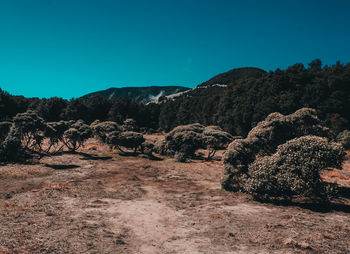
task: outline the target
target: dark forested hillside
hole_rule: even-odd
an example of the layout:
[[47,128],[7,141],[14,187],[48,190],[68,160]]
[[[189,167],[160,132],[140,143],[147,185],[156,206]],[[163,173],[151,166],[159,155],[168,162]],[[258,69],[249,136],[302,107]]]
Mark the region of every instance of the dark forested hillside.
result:
[[37,111],[46,121],[71,120],[81,119],[89,123],[97,119],[102,120],[113,120],[120,123],[127,118],[134,118],[140,127],[159,129],[167,131],[179,125],[197,122],[207,125],[219,125],[225,130],[235,135],[246,135],[248,131],[272,112],[280,112],[284,114],[289,114],[303,107],[309,107],[317,109],[322,119],[326,121],[336,132],[346,128],[350,129],[350,64],[345,65],[338,63],[332,66],[322,67],[321,60],[314,60],[307,68],[302,64],[296,64],[284,70],[277,69],[258,77],[243,78],[230,83],[227,87],[209,86],[207,88],[199,87],[172,99],[164,99],[162,104],[153,103],[145,105],[122,97],[109,99],[99,96],[94,96],[68,100],[54,97],[49,99],[27,98],[20,96],[13,96],[0,89],[0,120],[10,120],[16,113],[23,112],[29,109]]
[[280,112],[284,114],[289,114],[302,107],[311,107],[317,109],[321,117],[329,122],[335,130],[349,128],[350,112],[350,64],[344,65],[338,63],[333,66],[322,68],[321,60],[315,60],[309,64],[308,69],[302,64],[296,64],[285,70],[278,69],[259,78],[240,79],[225,88],[218,88],[196,89],[197,93],[188,93],[162,105],[159,121],[161,129],[169,130],[177,125],[198,122],[207,125],[216,124],[233,134],[240,135],[246,135],[248,131],[271,112]]
[[136,102],[141,103],[146,103],[155,100],[162,96],[166,96],[180,92],[186,91],[190,89],[185,87],[179,86],[150,86],[148,87],[131,87],[115,88],[111,88],[101,91],[99,91],[85,95],[84,98],[90,97],[99,96],[110,99],[123,97],[124,98],[130,99]]
[[17,114],[30,110],[38,111],[36,112],[47,121],[72,120],[84,120],[85,122],[90,123],[97,119],[102,121],[111,120],[121,123],[128,118],[134,118],[140,127],[151,128],[158,128],[159,108],[158,104],[154,104],[147,106],[135,102],[129,99],[122,98],[108,99],[98,96],[87,98],[82,98],[67,100],[55,97],[47,99],[29,98],[25,98],[21,96],[13,96],[0,89],[0,121],[9,120]]

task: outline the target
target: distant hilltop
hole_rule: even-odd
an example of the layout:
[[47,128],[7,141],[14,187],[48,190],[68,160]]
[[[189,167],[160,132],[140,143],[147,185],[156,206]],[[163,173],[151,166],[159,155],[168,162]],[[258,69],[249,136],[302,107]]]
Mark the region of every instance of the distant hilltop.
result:
[[148,86],[146,87],[133,87],[111,88],[91,93],[90,93],[82,97],[84,98],[96,96],[100,96],[108,99],[117,98],[121,97],[129,99],[139,103],[147,103],[152,101],[156,101],[163,96],[167,96],[189,90],[191,89],[186,87],[180,86]]
[[263,70],[258,68],[252,67],[245,67],[241,68],[237,68],[217,75],[205,82],[197,86],[201,88],[211,86],[216,86],[225,85],[233,83],[238,80],[248,78],[257,78],[261,77],[267,73]]
[[250,67],[245,67],[241,68],[237,68],[217,75],[205,82],[199,85],[194,89],[189,88],[181,86],[155,86],[137,87],[133,87],[111,88],[87,94],[83,98],[91,97],[95,96],[99,96],[110,99],[123,97],[124,98],[130,99],[138,103],[144,103],[146,104],[152,102],[156,103],[161,101],[164,102],[163,98],[170,99],[174,99],[184,94],[194,91],[198,88],[202,88],[225,87],[229,84],[231,84],[238,80],[249,78],[257,78],[261,77],[267,73],[263,70],[258,68]]
[[172,100],[176,99],[181,96],[192,96],[201,94],[201,96],[209,94],[213,94],[222,93],[224,88],[226,88],[229,84],[233,84],[235,82],[239,80],[243,80],[249,78],[259,78],[265,75],[266,71],[258,68],[252,67],[245,67],[241,68],[237,68],[217,75],[205,82],[192,89],[187,90],[165,96],[160,100],[155,100],[151,103],[163,103],[168,100]]

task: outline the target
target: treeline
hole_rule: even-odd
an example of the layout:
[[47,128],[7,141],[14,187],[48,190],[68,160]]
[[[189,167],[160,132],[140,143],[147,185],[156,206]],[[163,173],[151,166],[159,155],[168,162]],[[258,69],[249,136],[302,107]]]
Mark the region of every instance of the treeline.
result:
[[121,98],[115,99],[106,99],[101,97],[81,98],[69,100],[58,98],[43,99],[33,98],[25,98],[21,96],[12,96],[0,89],[0,120],[9,120],[18,113],[34,109],[45,121],[76,120],[82,119],[89,124],[95,120],[105,121],[109,120],[121,123],[128,118],[133,118],[140,127],[169,131],[175,127],[181,125],[195,123],[200,123],[204,125],[218,125],[224,130],[234,135],[246,136],[250,129],[272,112],[279,112],[283,114],[289,114],[303,107],[315,108],[318,112],[321,119],[327,122],[331,129],[337,132],[350,128],[350,64],[344,65],[339,62],[332,66],[322,67],[321,60],[314,60],[307,68],[302,64],[296,64],[284,70],[277,69],[276,71],[267,73],[260,77],[239,79],[229,84],[227,88],[215,87],[195,89],[178,97],[174,100],[165,100],[160,104],[139,104],[130,100]]
[[350,64],[344,65],[339,62],[330,67],[326,66],[322,68],[321,60],[313,60],[306,69],[303,64],[296,64],[285,70],[272,71],[259,78],[242,79],[230,84],[225,88],[195,89],[193,93],[188,93],[174,101],[169,101],[162,106],[159,118],[160,128],[168,131],[179,125],[197,122],[206,125],[218,125],[232,134],[246,136],[249,130],[270,113],[277,112],[284,114],[289,114],[303,107],[315,108],[320,114],[321,119],[328,121],[328,125],[337,132],[349,128],[350,112]]
[[158,129],[159,106],[155,104],[146,106],[125,98],[107,99],[99,96],[88,98],[82,98],[67,100],[55,97],[49,99],[27,98],[20,96],[13,96],[0,89],[0,121],[4,121],[12,119],[17,113],[22,113],[29,110],[36,111],[40,117],[49,122],[57,122],[61,120],[82,120],[89,124],[96,120],[105,121],[110,120],[121,124],[126,119],[131,118],[136,120],[138,126],[146,128]]

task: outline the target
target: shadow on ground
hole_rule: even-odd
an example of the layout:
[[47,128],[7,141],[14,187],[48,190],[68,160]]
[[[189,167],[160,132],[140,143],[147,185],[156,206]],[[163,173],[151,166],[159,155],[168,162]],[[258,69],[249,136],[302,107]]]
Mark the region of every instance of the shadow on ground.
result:
[[63,170],[75,168],[81,167],[79,165],[69,164],[64,164],[60,165],[54,164],[44,164],[45,167],[47,167],[57,170]]
[[81,152],[78,153],[78,154],[83,156],[85,158],[81,158],[81,160],[103,160],[101,161],[112,159],[112,157],[110,156],[101,156],[89,154]]

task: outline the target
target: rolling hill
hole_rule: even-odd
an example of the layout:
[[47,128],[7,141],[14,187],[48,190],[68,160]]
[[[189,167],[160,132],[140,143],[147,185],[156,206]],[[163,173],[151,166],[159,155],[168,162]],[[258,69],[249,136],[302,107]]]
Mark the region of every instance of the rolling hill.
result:
[[115,88],[111,88],[104,90],[91,93],[82,97],[85,98],[96,96],[101,96],[108,99],[115,98],[123,97],[134,101],[140,103],[147,103],[156,100],[162,96],[166,96],[177,93],[189,90],[190,88],[179,86],[150,86],[148,87],[129,87]]

